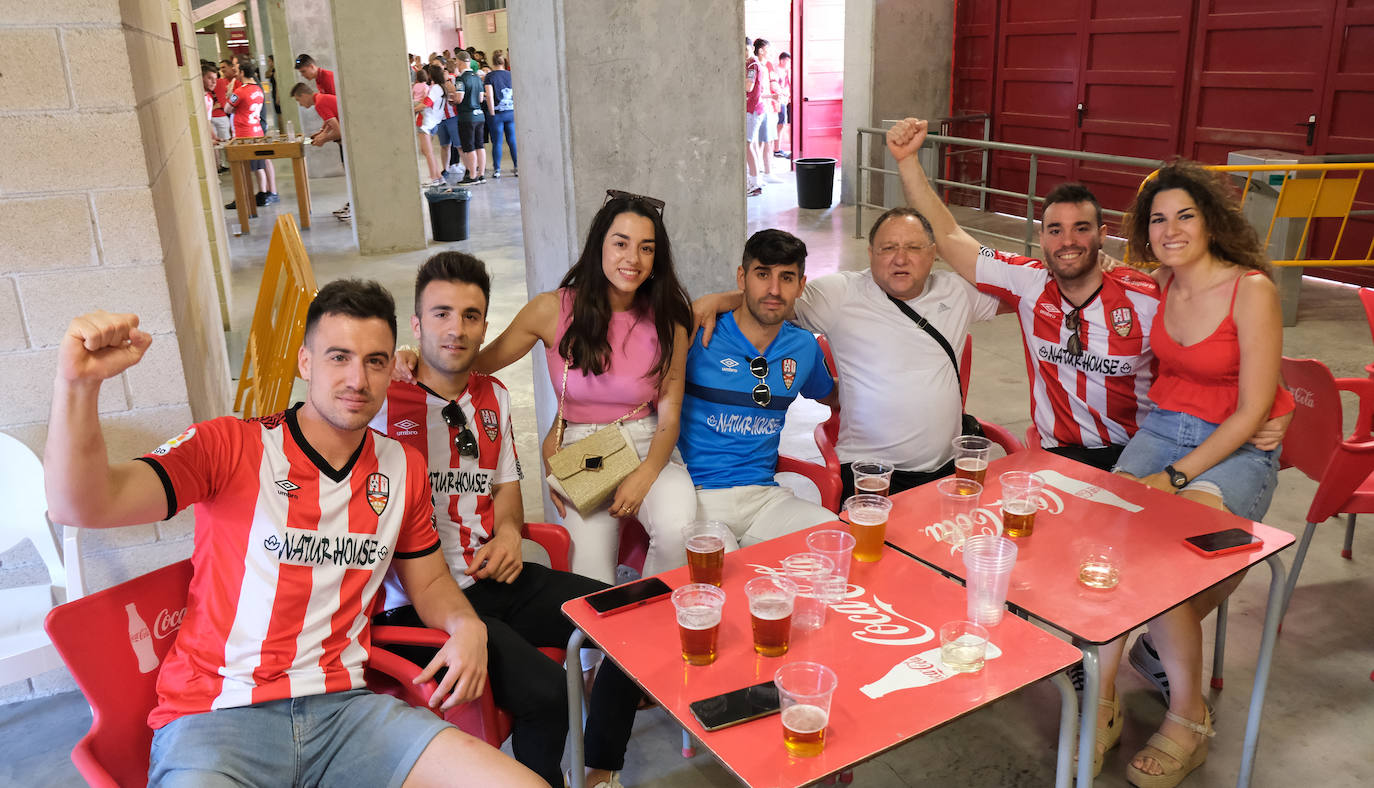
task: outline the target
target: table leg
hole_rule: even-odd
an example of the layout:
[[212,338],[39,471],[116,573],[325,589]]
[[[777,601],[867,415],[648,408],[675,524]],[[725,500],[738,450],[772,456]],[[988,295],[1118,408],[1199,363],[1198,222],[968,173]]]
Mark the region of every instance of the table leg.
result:
[[243,236],[249,234],[249,219],[252,200],[248,193],[247,172],[248,162],[230,162],[234,177],[233,180],[235,192],[236,209],[240,224],[240,231]]
[[1286,603],[1285,580],[1285,569],[1276,552],[1265,559],[1271,569],[1271,581],[1264,622],[1262,636],[1248,716],[1240,771],[1237,782],[1238,788],[1246,788],[1250,783],[1263,705],[1279,623]]
[[310,198],[304,157],[292,159],[293,167],[293,173],[297,192],[298,210],[301,228],[310,228]]
[[579,628],[574,630],[568,641],[565,670],[567,675],[568,694],[570,769],[571,788],[585,788],[585,761],[582,707],[583,703],[583,692],[581,658],[581,647],[586,636]]
[[1097,722],[1098,706],[1097,699],[1100,693],[1100,671],[1098,646],[1094,644],[1082,644],[1084,677],[1083,700],[1078,740],[1078,766],[1077,785],[1081,788],[1087,788],[1093,784],[1093,766],[1095,754],[1095,733]]
[[1223,599],[1218,606],[1216,612],[1216,627],[1214,645],[1213,669],[1210,685],[1215,690],[1223,690],[1223,672],[1228,615],[1228,600]]
[[1055,788],[1068,788],[1073,780],[1072,757],[1072,748],[1078,707],[1072,683],[1062,671],[1050,678],[1061,694],[1061,714],[1056,764]]

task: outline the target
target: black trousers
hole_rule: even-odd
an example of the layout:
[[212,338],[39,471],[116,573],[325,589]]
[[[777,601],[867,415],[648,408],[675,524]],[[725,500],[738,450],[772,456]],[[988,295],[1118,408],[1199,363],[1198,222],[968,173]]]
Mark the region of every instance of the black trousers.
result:
[[1117,462],[1124,449],[1124,445],[1109,445],[1104,447],[1090,448],[1079,446],[1063,446],[1045,449],[1046,451],[1110,472]]
[[[891,480],[889,491],[890,495],[954,474],[954,460],[938,469],[929,472],[894,470]],[[854,476],[851,463],[841,463],[842,495],[842,502],[855,494],[854,481]]]
[[[561,762],[568,730],[568,700],[565,668],[537,650],[541,647],[565,648],[574,626],[559,610],[565,601],[608,587],[601,582],[575,574],[555,571],[539,564],[527,563],[512,585],[480,579],[464,592],[488,630],[488,667],[495,704],[513,715],[512,748],[515,758],[557,788],[563,785]],[[586,723],[585,752],[587,766],[615,771],[622,769],[635,714],[643,693],[611,660],[603,660],[592,689]],[[405,606],[375,616],[374,623],[405,626],[424,626],[412,606]],[[422,647],[391,646],[387,648],[422,666],[428,664],[436,650]]]

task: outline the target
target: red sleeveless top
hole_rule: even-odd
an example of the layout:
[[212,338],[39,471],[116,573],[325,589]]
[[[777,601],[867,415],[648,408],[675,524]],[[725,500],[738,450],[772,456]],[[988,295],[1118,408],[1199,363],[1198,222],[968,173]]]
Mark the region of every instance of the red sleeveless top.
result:
[[[1148,394],[1157,407],[1187,413],[1214,424],[1219,424],[1234,413],[1238,403],[1240,354],[1237,330],[1233,317],[1236,295],[1241,278],[1261,273],[1254,271],[1236,279],[1228,312],[1214,332],[1199,342],[1186,346],[1178,344],[1168,333],[1164,321],[1171,279],[1164,286],[1160,304],[1153,320],[1150,339],[1158,364],[1156,379]],[[1294,410],[1294,401],[1290,392],[1279,385],[1268,418],[1272,419]]]

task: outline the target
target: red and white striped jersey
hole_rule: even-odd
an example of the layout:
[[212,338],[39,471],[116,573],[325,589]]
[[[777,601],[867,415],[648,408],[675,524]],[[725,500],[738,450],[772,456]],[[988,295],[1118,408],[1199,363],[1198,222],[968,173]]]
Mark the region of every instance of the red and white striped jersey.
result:
[[[428,459],[435,521],[445,558],[460,587],[467,588],[476,580],[464,573],[474,552],[491,538],[495,528],[491,493],[495,485],[521,480],[522,474],[514,446],[509,393],[495,377],[473,373],[457,402],[478,444],[478,458],[462,456],[454,441],[462,429],[447,425],[441,413],[450,401],[422,385],[394,381],[389,387],[385,404],[371,423],[372,428],[421,451]],[[387,580],[385,605],[388,609],[409,603],[397,583]]]
[[369,430],[345,467],[335,470],[303,439],[294,409],[252,422],[226,417],[196,424],[142,458],[164,482],[169,516],[190,503],[196,506],[192,577],[185,619],[157,679],[159,701],[147,720],[155,730],[183,715],[364,687],[363,669],[370,652],[370,608],[393,558],[418,558],[440,547],[433,529],[423,456]]
[[1082,308],[1079,334],[1084,352],[1075,357],[1065,349],[1071,333],[1064,325],[1065,313],[1075,307],[1062,297],[1058,285],[1041,261],[983,247],[978,257],[976,273],[978,289],[999,298],[1016,309],[1023,334],[1033,410],[1032,417],[1044,447],[1125,445],[1153,406],[1147,396],[1158,365],[1151,350],[1149,332],[1160,299],[1159,288],[1150,276],[1123,265],[1104,275],[1101,293]]

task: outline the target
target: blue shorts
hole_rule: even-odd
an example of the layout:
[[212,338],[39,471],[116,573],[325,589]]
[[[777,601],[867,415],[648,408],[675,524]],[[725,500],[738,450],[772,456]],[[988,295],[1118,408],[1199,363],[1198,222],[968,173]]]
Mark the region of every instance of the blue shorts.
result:
[[[1252,520],[1260,520],[1268,510],[1276,485],[1280,449],[1264,452],[1247,442],[1222,461],[1197,476],[1184,489],[1200,489],[1211,492],[1220,491],[1225,507],[1234,514]],[[1122,453],[1114,469],[1142,478],[1163,471],[1166,465],[1174,464],[1192,451],[1214,432],[1217,425],[1188,414],[1156,408],[1145,419]]]
[[435,132],[441,146],[450,146],[459,144],[458,129],[458,118],[456,116],[442,119],[435,127]]
[[395,698],[365,690],[352,690],[217,710],[180,717],[154,732],[148,785],[169,788],[185,786],[276,785],[401,786],[428,743],[449,724],[428,710],[412,707]]

